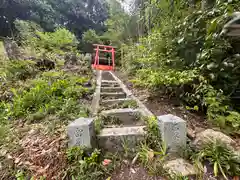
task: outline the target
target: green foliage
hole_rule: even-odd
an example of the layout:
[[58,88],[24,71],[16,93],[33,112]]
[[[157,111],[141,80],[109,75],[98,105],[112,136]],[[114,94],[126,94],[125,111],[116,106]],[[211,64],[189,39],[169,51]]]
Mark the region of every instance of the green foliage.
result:
[[161,151],[163,146],[162,146],[160,130],[159,129],[157,120],[155,116],[151,117],[147,117],[146,116],[145,121],[147,125],[146,132],[147,130],[146,139],[144,143],[145,145],[146,143],[148,147],[155,151]]
[[0,36],[13,36],[14,22],[16,19],[21,20],[25,20],[34,22],[42,27],[45,31],[52,32],[56,27],[60,27],[64,26],[80,38],[83,32],[90,28],[100,31],[103,29],[103,23],[106,19],[108,14],[107,9],[107,5],[105,1],[95,0],[94,3],[90,0],[83,1],[69,0],[56,1],[48,0],[30,0],[26,1],[18,0],[11,0],[7,1],[3,0],[0,5],[1,10],[0,15],[0,22],[3,28],[0,29]]
[[212,142],[205,145],[197,154],[192,157],[199,168],[203,169],[203,168],[201,163],[205,162],[207,160],[214,168],[214,173],[216,177],[219,173],[223,175],[225,179],[229,179],[227,177],[228,175],[232,176],[239,175],[240,173],[240,157],[227,147],[227,145],[223,144],[222,143],[217,141],[218,142]]
[[21,41],[23,42],[30,43],[31,38],[36,36],[35,32],[38,31],[43,31],[41,27],[39,26],[41,25],[39,25],[34,22],[30,21],[26,21],[17,19],[17,20],[14,21],[15,28],[18,30],[19,36]]
[[155,93],[164,93],[170,96],[176,96],[186,103],[189,109],[201,110],[205,112],[210,120],[230,133],[238,133],[240,129],[239,113],[235,111],[236,107],[231,103],[231,96],[235,89],[239,88],[239,67],[238,49],[235,48],[237,42],[222,35],[222,28],[228,19],[227,18],[234,10],[239,11],[239,2],[235,1],[224,3],[221,1],[217,1],[215,6],[202,12],[197,5],[195,9],[186,7],[186,2],[180,1],[175,1],[174,5],[174,9],[169,9],[169,1],[163,1],[159,2],[153,1],[153,6],[162,13],[153,20],[155,27],[151,29],[152,33],[145,37],[140,38],[137,44],[123,45],[121,49],[125,52],[124,63],[124,68],[130,73],[135,76],[134,83],[140,86],[147,87]]
[[38,71],[35,65],[36,65],[36,62],[28,60],[20,61],[22,60],[12,60],[8,63],[3,67],[2,66],[2,71],[5,72],[5,77],[9,80],[25,80],[29,78],[34,77],[38,72]]
[[82,39],[84,42],[93,44],[96,43],[100,43],[101,41],[100,42],[100,37],[96,34],[95,30],[90,29],[90,30],[87,31],[83,33],[83,35]]
[[104,167],[101,160],[100,151],[96,149],[92,152],[91,153],[85,150],[81,147],[74,147],[67,150],[68,163],[69,163],[68,175],[73,179],[77,179],[79,180],[83,179],[90,180],[94,179],[99,180],[104,178],[107,174],[107,173],[111,167]]
[[51,71],[43,74],[40,78],[36,80],[32,80],[30,89],[19,89],[21,90],[12,89],[14,96],[12,100],[11,111],[10,117],[13,118],[25,117],[31,114],[30,119],[35,120],[41,119],[48,114],[56,113],[63,119],[64,119],[73,114],[86,116],[85,111],[82,106],[78,104],[77,99],[81,97],[88,92],[88,89],[82,87],[81,83],[88,81],[84,78],[82,78],[75,76],[70,76],[66,75],[61,77],[62,73],[53,72],[53,78],[50,78]]
[[73,34],[68,30],[64,28],[59,28],[54,31],[56,32],[43,32],[37,31],[36,34],[37,37],[34,37],[33,40],[35,47],[47,49],[49,51],[53,52],[66,51],[73,50],[72,48],[76,47],[77,43],[78,43],[76,38],[74,34]]

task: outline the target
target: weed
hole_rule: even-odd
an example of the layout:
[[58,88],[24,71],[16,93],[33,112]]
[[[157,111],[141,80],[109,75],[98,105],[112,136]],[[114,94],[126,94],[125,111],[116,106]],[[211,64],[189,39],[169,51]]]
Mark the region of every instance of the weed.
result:
[[101,118],[104,125],[121,125],[122,123],[122,122],[119,118],[112,116],[102,116]]
[[97,117],[99,118],[96,118],[94,122],[95,124],[95,130],[96,134],[99,134],[101,131],[104,125],[101,117]]
[[123,150],[124,153],[123,156],[125,158],[131,159],[135,157],[134,156],[136,152],[137,151],[133,148],[131,148],[132,146],[131,141],[129,139],[123,138],[121,139],[121,143]]
[[231,150],[226,145],[219,141],[215,141],[207,144],[195,155],[192,157],[195,162],[196,166],[200,168],[200,170],[203,170],[202,162],[207,161],[212,165],[213,165],[214,171],[214,175],[216,176],[220,173],[225,177],[223,178],[228,179],[227,176],[228,175],[232,176],[240,174],[240,157],[237,155]]
[[83,179],[90,180],[94,179],[99,180],[103,178],[111,168],[109,165],[109,167],[105,167],[102,163],[102,159],[100,155],[100,151],[95,149],[94,151],[90,153],[90,152],[81,147],[74,147],[67,150],[67,154],[69,165],[69,167],[67,171],[68,176],[72,178],[73,179],[79,179],[79,180]]
[[161,137],[160,131],[158,126],[156,117],[152,116],[154,117],[147,117],[143,118],[145,121],[147,125],[146,132],[147,130],[146,139],[145,137],[145,142],[148,146],[149,147],[154,150],[159,151],[161,151],[162,150]]

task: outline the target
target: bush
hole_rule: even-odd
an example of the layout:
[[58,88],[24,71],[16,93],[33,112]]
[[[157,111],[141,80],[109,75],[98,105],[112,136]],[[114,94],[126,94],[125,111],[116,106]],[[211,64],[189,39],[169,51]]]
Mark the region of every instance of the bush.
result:
[[34,79],[29,82],[30,86],[29,88],[17,89],[12,89],[13,95],[12,102],[7,104],[3,104],[4,108],[3,112],[8,112],[8,118],[18,119],[17,118],[27,117],[31,120],[38,120],[43,119],[46,115],[56,113],[61,119],[65,119],[68,117],[74,118],[79,115],[87,116],[87,109],[82,106],[78,101],[78,99],[89,93],[89,89],[83,87],[82,84],[88,80],[85,78],[81,78],[77,76],[66,74],[62,72],[47,72],[42,74],[38,79]]
[[46,49],[46,50],[58,53],[61,53],[61,51],[69,51],[74,49],[75,48],[76,48],[78,42],[74,34],[71,33],[71,32],[64,28],[59,28],[54,31],[56,32],[42,32],[38,31],[36,32],[37,38],[33,38],[33,41],[35,45],[35,47],[42,48]]
[[111,164],[110,165],[105,167],[102,163],[102,158],[100,155],[100,151],[96,149],[92,152],[88,151],[81,147],[75,147],[68,149],[67,153],[68,161],[69,165],[68,174],[71,178],[72,179],[82,179],[91,180],[93,179],[100,180],[107,176],[109,171],[112,169]]
[[227,147],[227,145],[223,144],[222,143],[217,141],[218,142],[212,142],[205,145],[197,154],[193,156],[193,158],[197,164],[202,170],[203,168],[201,163],[208,162],[214,167],[214,175],[217,176],[220,172],[224,177],[226,180],[227,178],[228,180],[227,175],[233,176],[240,175],[240,157]]
[[[147,87],[155,93],[163,92],[171,96],[175,96],[181,99],[189,106],[197,110],[203,110],[211,121],[223,128],[232,133],[238,133],[240,129],[239,113],[236,111],[237,107],[232,104],[230,97],[235,89],[240,88],[238,79],[240,78],[238,71],[240,71],[238,51],[234,46],[235,41],[221,35],[222,27],[226,23],[228,15],[234,10],[239,11],[238,1],[234,1],[227,3],[217,2],[213,9],[202,11],[197,7],[194,9],[186,7],[186,2],[181,1],[175,4],[175,11],[170,13],[163,5],[163,1],[154,5],[162,12],[160,16],[156,17],[155,27],[148,36],[140,38],[137,44],[124,45],[123,50],[130,53],[125,54],[125,67],[135,78],[134,82],[141,86]],[[160,28],[157,22],[161,22]]]

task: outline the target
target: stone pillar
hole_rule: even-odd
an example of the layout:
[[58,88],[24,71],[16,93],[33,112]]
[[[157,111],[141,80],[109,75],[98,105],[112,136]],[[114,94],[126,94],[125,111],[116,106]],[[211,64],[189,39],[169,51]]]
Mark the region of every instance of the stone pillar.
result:
[[67,133],[69,138],[69,147],[77,146],[81,146],[85,147],[90,148],[94,147],[95,141],[94,143],[95,138],[94,119],[92,118],[79,118],[68,125],[67,129]]
[[162,139],[169,149],[170,152],[176,152],[180,149],[178,148],[184,148],[186,145],[187,134],[186,121],[178,117],[171,114],[167,114],[169,115],[158,116],[158,124]]

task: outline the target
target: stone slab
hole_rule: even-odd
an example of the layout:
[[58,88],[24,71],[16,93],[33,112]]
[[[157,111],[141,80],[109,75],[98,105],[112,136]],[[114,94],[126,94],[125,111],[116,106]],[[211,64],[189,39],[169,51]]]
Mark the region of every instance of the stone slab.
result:
[[138,107],[136,102],[133,99],[129,98],[122,98],[118,99],[114,99],[102,100],[100,103],[103,110],[106,110],[120,108],[136,108]]
[[102,80],[102,83],[109,84],[118,84],[118,82],[114,80]]
[[110,73],[109,71],[104,71],[102,75],[102,79],[104,80],[108,80],[109,81],[110,80],[111,81],[115,80],[114,79]]
[[124,92],[110,93],[109,92],[107,93],[103,92],[105,93],[102,93],[100,94],[103,99],[113,99],[126,98],[126,94]]
[[155,115],[149,110],[148,109],[139,99],[135,97],[132,93],[123,83],[113,72],[110,72],[113,77],[115,80],[115,81],[119,83],[119,85],[123,90],[126,94],[127,97],[131,98],[135,101],[136,101],[144,116],[146,116],[151,117]]
[[90,148],[94,146],[94,139],[95,135],[94,124],[94,119],[92,118],[81,118],[77,119],[68,125],[67,129],[67,133],[69,138],[69,147],[78,146],[82,146]]
[[106,128],[102,129],[101,133],[97,136],[99,149],[100,148],[106,150],[104,151],[115,152],[120,152],[124,150],[123,145],[124,144],[128,146],[128,148],[135,148],[143,139],[144,141],[145,132],[144,130],[145,126],[138,126],[136,127],[132,127],[112,128]]
[[102,82],[101,87],[120,87],[120,85],[116,83],[103,83]]
[[186,145],[187,136],[187,132],[186,121],[178,117],[171,114],[167,114],[169,115],[158,116],[158,124],[162,139],[169,149],[170,152],[177,152],[180,148],[184,148]]
[[127,102],[134,100],[130,98],[119,98],[121,99],[116,99],[102,100],[101,103],[102,106],[110,106],[114,104],[117,104]]
[[114,109],[103,111],[101,113],[103,116],[117,119],[122,123],[120,124],[127,125],[143,125],[144,123],[145,122],[141,122],[141,112],[137,109],[127,108],[123,108],[125,109]]
[[102,87],[101,90],[101,92],[123,92],[122,88],[120,87]]

